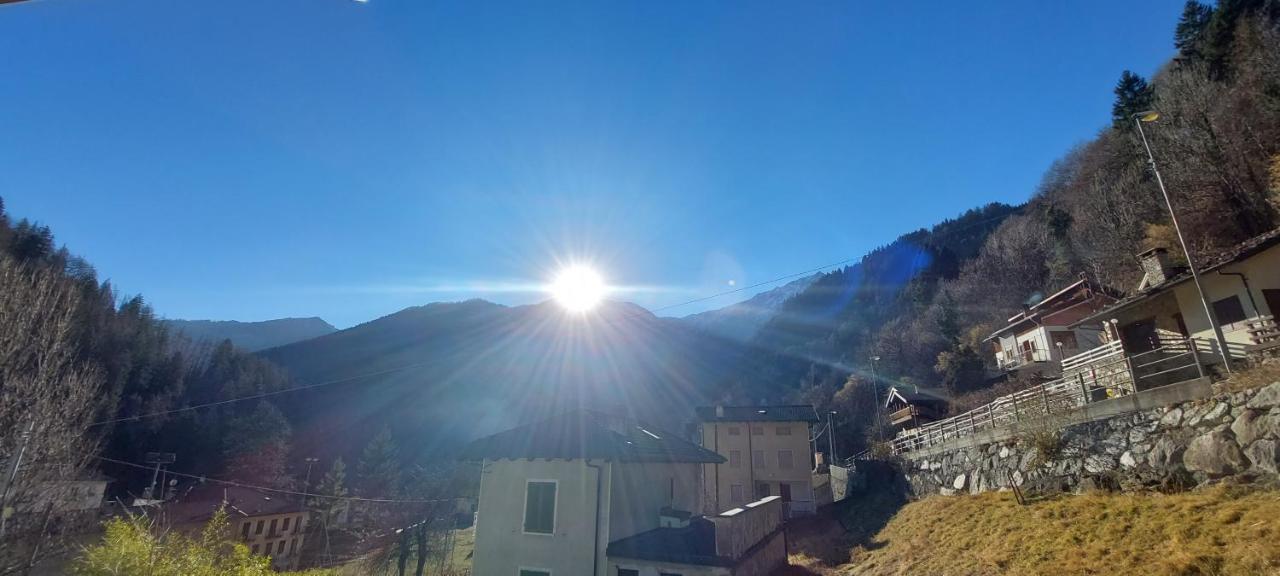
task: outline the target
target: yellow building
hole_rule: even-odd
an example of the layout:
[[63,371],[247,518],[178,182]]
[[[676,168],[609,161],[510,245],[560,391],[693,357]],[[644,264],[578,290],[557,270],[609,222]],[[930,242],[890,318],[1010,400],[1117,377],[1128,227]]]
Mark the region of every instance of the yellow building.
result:
[[266,494],[251,489],[229,486],[204,485],[195,487],[164,507],[166,516],[173,529],[189,532],[199,532],[219,507],[225,506],[233,536],[248,545],[253,554],[271,557],[273,567],[287,570],[297,568],[308,521],[303,507],[299,501]]
[[773,495],[780,496],[786,517],[813,513],[816,509],[812,475],[813,470],[812,425],[819,421],[812,405],[789,405],[785,406],[721,406],[697,408],[702,446],[724,457],[725,463],[703,465],[704,512],[708,513],[735,507]]

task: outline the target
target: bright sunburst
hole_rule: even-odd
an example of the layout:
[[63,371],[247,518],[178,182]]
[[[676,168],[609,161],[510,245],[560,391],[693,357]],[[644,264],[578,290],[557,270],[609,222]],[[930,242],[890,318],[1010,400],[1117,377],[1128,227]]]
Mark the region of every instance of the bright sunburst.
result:
[[582,266],[572,266],[561,271],[549,287],[549,293],[566,309],[575,312],[584,312],[593,308],[601,302],[607,290],[607,286],[601,276],[595,271],[590,268]]

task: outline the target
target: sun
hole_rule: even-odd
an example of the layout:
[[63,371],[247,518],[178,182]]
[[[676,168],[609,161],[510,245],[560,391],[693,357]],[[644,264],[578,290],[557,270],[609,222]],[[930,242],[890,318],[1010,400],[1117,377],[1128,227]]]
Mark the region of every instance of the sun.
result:
[[601,302],[607,290],[607,286],[601,276],[595,271],[590,268],[582,266],[572,266],[561,271],[549,287],[549,292],[561,306],[572,312],[585,312],[591,310]]

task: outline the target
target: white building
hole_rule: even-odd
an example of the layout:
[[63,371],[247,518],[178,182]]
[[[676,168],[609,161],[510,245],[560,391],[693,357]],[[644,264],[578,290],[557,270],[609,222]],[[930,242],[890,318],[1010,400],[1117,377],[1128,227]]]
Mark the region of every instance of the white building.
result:
[[709,517],[700,517],[700,466],[723,461],[721,457],[675,435],[632,420],[589,411],[575,411],[474,441],[464,450],[464,458],[482,462],[472,573],[478,576],[642,576],[710,574],[737,575],[766,574],[786,561],[785,544],[781,531],[781,503],[776,497]]

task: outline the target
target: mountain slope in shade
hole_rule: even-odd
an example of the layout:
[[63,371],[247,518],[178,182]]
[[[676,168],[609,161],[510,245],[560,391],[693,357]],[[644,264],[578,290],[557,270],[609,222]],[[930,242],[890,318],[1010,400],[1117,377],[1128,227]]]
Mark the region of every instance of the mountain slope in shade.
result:
[[742,342],[750,341],[774,316],[788,300],[804,291],[823,275],[819,273],[790,282],[784,285],[758,294],[745,301],[728,306],[683,317],[681,321],[697,330]]
[[332,333],[337,329],[319,317],[308,318],[287,318],[256,322],[197,320],[164,320],[165,324],[176,331],[182,332],[193,340],[219,342],[225,339],[230,340],[235,346],[248,351],[256,351],[301,341]]
[[[552,303],[513,307],[475,300],[457,303],[437,303],[412,308],[333,334],[261,352],[262,356],[286,368],[302,384],[339,382],[295,394],[279,403],[291,416],[299,449],[350,453],[383,425],[390,425],[403,446],[423,454],[451,453],[464,441],[543,416],[582,407],[621,412],[678,431],[697,405],[718,400],[732,390],[751,390],[752,397],[766,398],[776,365],[766,365],[746,345],[693,330],[676,320],[660,318],[633,304],[607,303],[585,315],[571,315]],[[731,374],[750,374],[751,382]]]

